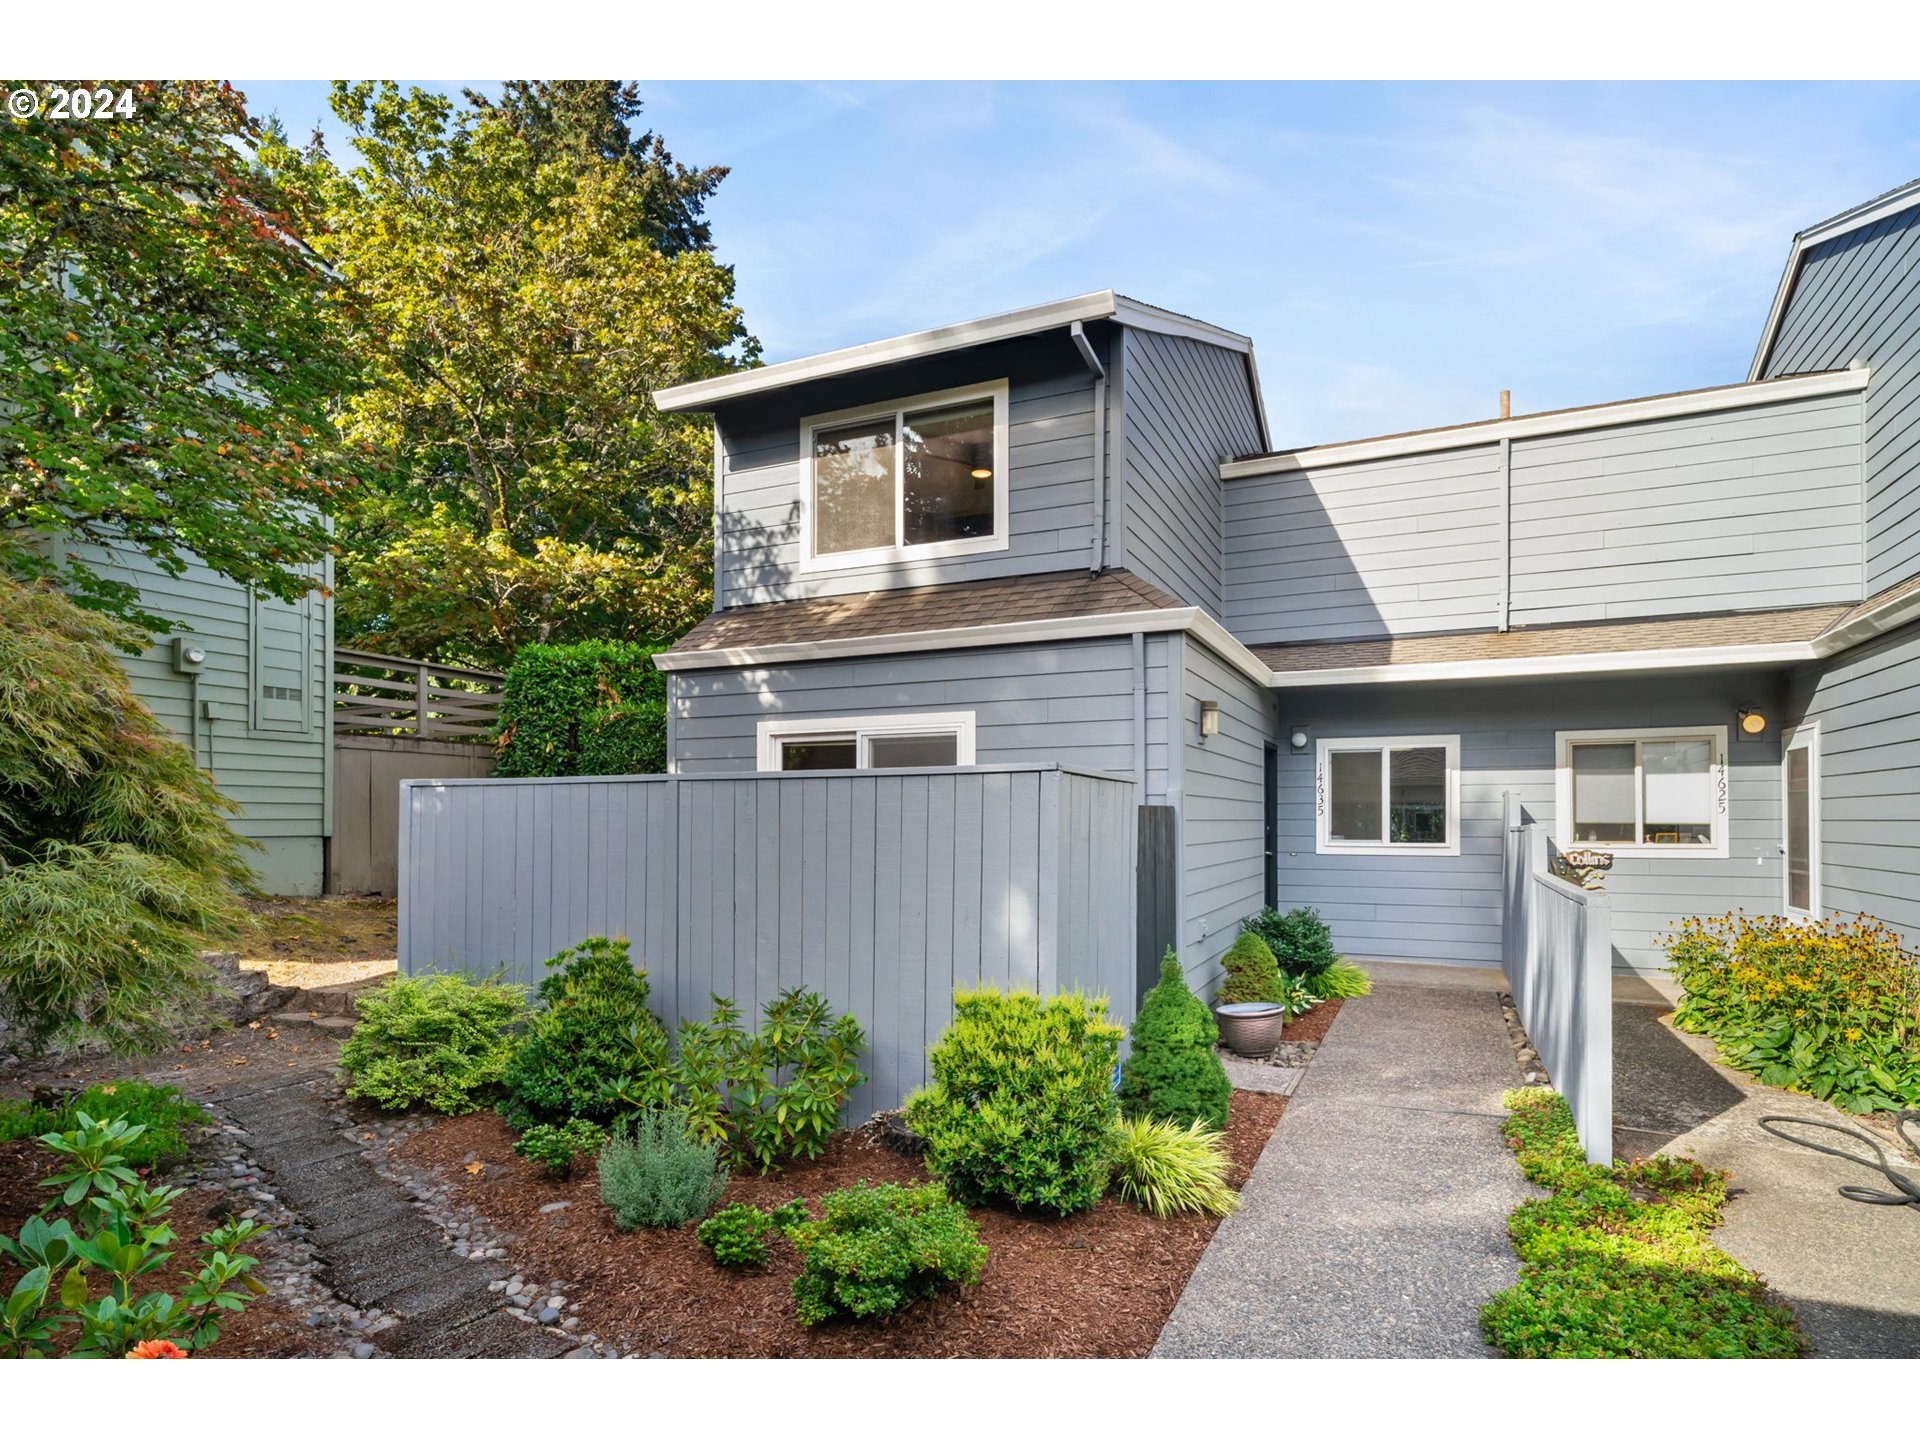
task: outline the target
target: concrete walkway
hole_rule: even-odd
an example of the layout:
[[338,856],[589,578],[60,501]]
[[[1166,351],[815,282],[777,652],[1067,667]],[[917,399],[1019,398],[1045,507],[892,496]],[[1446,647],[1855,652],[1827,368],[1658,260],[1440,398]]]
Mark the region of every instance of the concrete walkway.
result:
[[1372,996],[1347,1002],[1300,1083],[1242,1194],[1243,1207],[1217,1230],[1153,1350],[1167,1357],[1479,1357],[1493,1353],[1482,1343],[1477,1316],[1487,1298],[1515,1281],[1518,1266],[1505,1230],[1508,1213],[1536,1191],[1523,1180],[1500,1135],[1501,1092],[1519,1081],[1496,993],[1505,983],[1497,970],[1368,963],[1376,983]]
[[[1854,1123],[1812,1098],[1770,1088],[1714,1061],[1710,1042],[1673,1030],[1663,1017],[1671,1007],[1660,982],[1637,989],[1624,982],[1616,986],[1614,1017],[1616,1152],[1624,1157],[1658,1151],[1695,1157],[1704,1164],[1730,1172],[1734,1189],[1715,1243],[1761,1275],[1795,1309],[1818,1357],[1920,1357],[1920,1208],[1871,1206],[1847,1200],[1835,1192],[1841,1183],[1890,1188],[1874,1173],[1776,1138],[1756,1125],[1761,1116],[1779,1114]],[[1808,1138],[1844,1147],[1844,1138],[1807,1130]]]

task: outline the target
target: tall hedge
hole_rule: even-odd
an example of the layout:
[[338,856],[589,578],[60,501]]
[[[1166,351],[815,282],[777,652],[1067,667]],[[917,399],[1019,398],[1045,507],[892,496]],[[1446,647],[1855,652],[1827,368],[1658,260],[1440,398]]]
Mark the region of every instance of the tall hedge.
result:
[[505,678],[497,728],[497,776],[553,776],[660,773],[666,770],[666,677],[653,666],[650,658],[664,648],[610,639],[562,645],[534,644],[519,648]]

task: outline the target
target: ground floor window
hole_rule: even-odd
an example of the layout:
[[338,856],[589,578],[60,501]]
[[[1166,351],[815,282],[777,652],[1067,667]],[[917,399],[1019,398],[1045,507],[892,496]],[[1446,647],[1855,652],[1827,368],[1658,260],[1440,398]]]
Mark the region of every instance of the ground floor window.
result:
[[1319,854],[1345,851],[1458,853],[1459,736],[1324,739],[1319,741],[1316,792]]
[[974,712],[945,712],[925,714],[897,714],[832,719],[798,718],[761,721],[758,726],[758,768],[762,770],[797,771],[912,768],[975,764]]
[[1726,727],[1563,732],[1558,735],[1557,804],[1559,842],[1563,846],[1598,847],[1617,851],[1725,856],[1727,852]]

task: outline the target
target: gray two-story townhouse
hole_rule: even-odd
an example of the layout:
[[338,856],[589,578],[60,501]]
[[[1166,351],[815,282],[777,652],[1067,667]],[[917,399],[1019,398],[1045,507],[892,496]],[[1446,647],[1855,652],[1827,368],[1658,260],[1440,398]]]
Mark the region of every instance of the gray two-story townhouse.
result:
[[1750,377],[1714,388],[1296,449],[1272,447],[1247,338],[1108,291],[673,388],[656,397],[663,409],[712,412],[716,439],[716,608],[658,663],[669,673],[669,763],[679,773],[1057,762],[1131,776],[1142,803],[1172,807],[1179,858],[1173,929],[1194,984],[1210,988],[1239,919],[1264,904],[1317,906],[1355,958],[1499,963],[1504,794],[1513,791],[1561,847],[1610,851],[1616,964],[1657,967],[1662,933],[1694,912],[1873,913],[1920,940],[1920,182],[1799,235]]

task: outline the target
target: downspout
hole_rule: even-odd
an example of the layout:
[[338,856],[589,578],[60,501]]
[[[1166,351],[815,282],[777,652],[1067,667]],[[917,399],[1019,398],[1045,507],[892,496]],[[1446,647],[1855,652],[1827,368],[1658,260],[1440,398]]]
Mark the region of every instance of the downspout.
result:
[[1510,437],[1502,437],[1498,443],[1501,495],[1500,550],[1500,585],[1498,603],[1497,627],[1500,632],[1509,631],[1511,608],[1512,545],[1512,442]]
[[1143,805],[1148,804],[1146,714],[1147,694],[1145,648],[1145,635],[1136,631],[1132,636],[1134,757],[1135,761],[1136,804]]
[[1093,431],[1093,509],[1090,572],[1097,574],[1105,568],[1106,489],[1107,483],[1105,458],[1107,421],[1106,407],[1107,373],[1088,340],[1082,322],[1074,321],[1070,328],[1070,335],[1094,381],[1093,386],[1093,408],[1095,419]]

